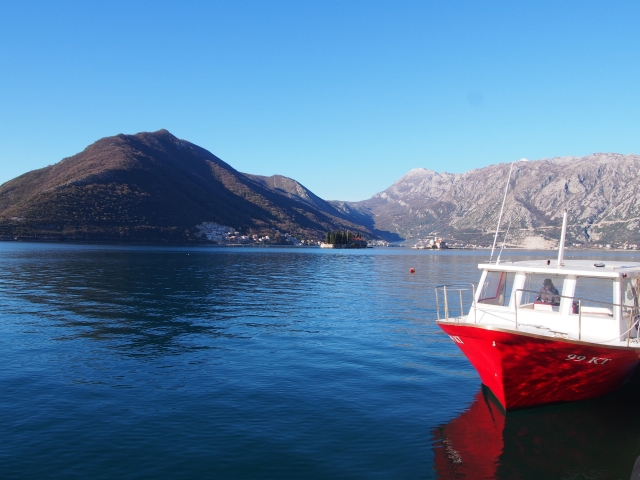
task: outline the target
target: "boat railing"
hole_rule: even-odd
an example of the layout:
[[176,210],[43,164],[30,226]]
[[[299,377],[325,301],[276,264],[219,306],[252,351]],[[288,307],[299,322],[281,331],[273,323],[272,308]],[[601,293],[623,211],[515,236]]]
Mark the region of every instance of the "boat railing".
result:
[[[578,341],[582,338],[582,314],[602,314],[602,312],[595,312],[587,310],[590,307],[583,308],[583,302],[587,302],[590,304],[597,304],[601,306],[603,312],[610,311],[612,316],[617,307],[621,307],[621,314],[629,316],[628,330],[617,337],[622,341],[626,335],[627,344],[629,344],[631,337],[631,331],[640,324],[640,306],[600,301],[573,296],[568,296],[557,294],[552,296],[554,297],[571,301],[571,313],[576,314],[578,322]],[[517,295],[523,293],[539,295],[539,291],[524,289],[515,289],[515,328],[518,329],[518,310],[525,305],[520,305],[521,295]]]
[[[465,292],[470,292],[471,298],[471,303],[475,309],[476,304],[475,285],[471,283],[467,284],[463,283],[461,284],[454,284],[440,285],[435,288],[436,310],[438,320],[448,320],[451,318],[457,319],[463,317],[465,310],[464,305],[465,297],[468,298],[470,296]],[[451,316],[451,306],[455,304],[457,300],[460,312],[460,316]],[[455,299],[452,304],[449,297],[451,295],[455,295]],[[442,296],[442,304],[439,302]],[[443,314],[441,317],[441,308]],[[456,313],[458,308],[455,308]]]

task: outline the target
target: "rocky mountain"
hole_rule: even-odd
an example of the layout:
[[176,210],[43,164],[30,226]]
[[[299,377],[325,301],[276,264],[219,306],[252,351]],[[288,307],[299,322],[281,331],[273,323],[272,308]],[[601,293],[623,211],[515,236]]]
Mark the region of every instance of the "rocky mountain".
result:
[[[524,246],[539,247],[555,245],[560,231],[563,209],[568,208],[569,225],[567,234],[569,243],[640,243],[640,206],[638,200],[640,181],[640,156],[631,154],[598,153],[583,157],[566,157],[514,163],[502,224],[501,242],[511,221],[507,243]],[[333,202],[334,206],[352,218],[389,238],[394,234],[409,241],[431,235],[441,236],[463,243],[489,244],[493,238],[511,164],[497,164],[460,174],[441,173],[421,168],[411,171],[387,189],[368,200],[353,203]],[[368,224],[363,218],[371,219]]]
[[[246,234],[271,234],[274,230],[304,238],[322,239],[327,230],[345,229],[358,230],[393,241],[405,239],[409,242],[435,235],[460,243],[491,244],[511,164],[498,164],[460,174],[441,173],[421,168],[412,170],[384,191],[362,202],[324,201],[295,180],[279,175],[268,177],[242,173],[201,147],[177,138],[164,129],[156,132],[102,138],[81,152],[54,165],[27,173],[0,186],[0,237],[57,240],[202,242],[197,224],[213,222],[232,227]],[[640,185],[640,156],[600,153],[582,157],[566,157],[514,163],[502,225],[501,242],[509,225],[508,244],[540,248],[555,245],[560,230],[563,208],[569,209],[568,243],[640,243],[640,208],[636,193]]]
[[327,230],[346,228],[367,231],[364,227],[350,220],[347,216],[294,181],[281,176],[261,177],[241,173],[205,149],[175,137],[164,129],[156,132],[113,136],[99,140],[81,152],[54,165],[27,173],[0,186],[0,237],[10,238],[60,240],[197,242],[202,240],[195,225],[205,222],[214,222],[235,228],[246,234],[266,234],[278,230],[303,238],[323,239]]
[[292,199],[303,203],[311,207],[333,215],[340,214],[335,208],[326,201],[317,196],[301,184],[295,180],[281,175],[263,176],[244,173],[244,175],[266,188]]

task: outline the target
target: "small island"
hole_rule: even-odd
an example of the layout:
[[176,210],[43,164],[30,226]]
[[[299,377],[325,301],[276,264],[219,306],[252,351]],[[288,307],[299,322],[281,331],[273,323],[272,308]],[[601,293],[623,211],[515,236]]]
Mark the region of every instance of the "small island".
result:
[[325,242],[320,244],[320,248],[367,248],[367,241],[363,239],[359,231],[355,234],[348,230],[342,231],[328,231],[325,237]]

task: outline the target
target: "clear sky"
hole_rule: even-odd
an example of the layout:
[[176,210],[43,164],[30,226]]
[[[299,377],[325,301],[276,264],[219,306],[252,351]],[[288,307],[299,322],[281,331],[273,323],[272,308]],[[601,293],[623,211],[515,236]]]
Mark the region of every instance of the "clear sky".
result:
[[497,162],[569,155],[581,156],[596,152],[640,153],[640,1],[402,1],[311,0],[147,1],[0,1],[0,183],[71,156],[103,136],[165,129],[214,153],[240,171],[264,175],[280,174],[296,179],[324,199],[363,200],[383,190],[411,169],[423,166],[437,171],[462,172]]

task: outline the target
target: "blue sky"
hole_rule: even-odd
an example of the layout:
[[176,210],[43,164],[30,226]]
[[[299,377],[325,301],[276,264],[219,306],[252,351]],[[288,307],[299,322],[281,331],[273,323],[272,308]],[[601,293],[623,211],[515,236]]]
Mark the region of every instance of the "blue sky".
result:
[[100,137],[166,128],[175,135],[206,148],[240,171],[265,175],[280,174],[296,179],[324,199],[363,200],[382,190],[413,168],[424,167],[438,171],[459,172],[525,157],[531,159],[605,152],[640,153],[640,2],[408,1],[194,1],[176,2],[62,1],[40,2],[4,0],[0,4],[0,184],[32,169],[46,166],[79,152]]

